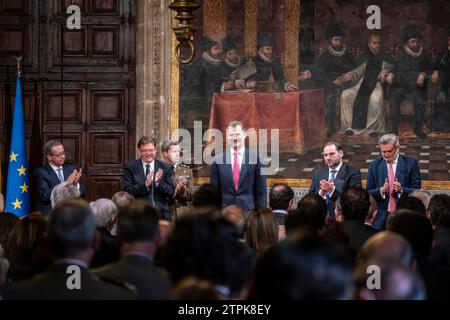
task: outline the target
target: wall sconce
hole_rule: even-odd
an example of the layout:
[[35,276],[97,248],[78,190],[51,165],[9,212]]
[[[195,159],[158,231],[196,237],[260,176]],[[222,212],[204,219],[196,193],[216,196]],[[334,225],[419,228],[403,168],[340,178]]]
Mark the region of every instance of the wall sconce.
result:
[[[196,31],[194,25],[191,21],[194,20],[194,16],[192,13],[193,10],[197,10],[200,6],[195,0],[174,0],[169,6],[170,9],[175,10],[177,14],[174,19],[178,20],[178,24],[172,27],[177,39],[178,43],[175,50],[175,55],[179,63],[186,64],[190,63],[193,59],[195,54],[195,49],[193,44],[193,40],[195,32]],[[186,58],[182,58],[181,50],[184,46],[190,48],[190,52]]]

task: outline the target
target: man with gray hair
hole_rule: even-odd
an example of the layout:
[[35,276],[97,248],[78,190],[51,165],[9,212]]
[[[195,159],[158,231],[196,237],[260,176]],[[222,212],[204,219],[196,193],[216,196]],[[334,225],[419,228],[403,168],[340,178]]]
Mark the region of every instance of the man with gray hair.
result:
[[375,198],[378,204],[378,213],[375,219],[373,227],[378,230],[384,228],[388,213],[395,212],[397,202],[402,194],[409,195],[414,191],[421,188],[421,178],[418,163],[416,159],[406,156],[400,155],[400,146],[398,138],[395,134],[385,134],[379,138],[378,142],[380,149],[381,157],[371,162],[369,167],[366,188],[369,193]]
[[82,169],[76,170],[72,164],[65,163],[66,155],[63,144],[57,140],[49,140],[44,146],[44,152],[48,163],[45,165],[38,168],[34,171],[34,175],[38,194],[37,210],[41,211],[42,214],[46,215],[53,206],[51,206],[51,194],[54,187],[60,183],[67,182],[74,185],[80,192],[81,197],[86,198],[86,188],[79,182],[82,175]]
[[56,207],[58,204],[71,199],[78,198],[79,198],[81,194],[79,189],[70,182],[68,181],[59,184],[55,186],[52,190],[50,197],[51,205],[52,209]]

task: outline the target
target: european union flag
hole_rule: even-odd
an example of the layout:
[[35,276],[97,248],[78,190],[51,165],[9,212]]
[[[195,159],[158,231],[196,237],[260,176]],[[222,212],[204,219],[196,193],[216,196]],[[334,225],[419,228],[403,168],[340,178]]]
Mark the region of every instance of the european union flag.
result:
[[26,152],[24,116],[22,101],[21,83],[20,76],[17,76],[16,91],[14,103],[14,109],[12,130],[7,182],[5,208],[6,211],[14,214],[19,217],[29,214],[30,209],[28,184],[28,164]]

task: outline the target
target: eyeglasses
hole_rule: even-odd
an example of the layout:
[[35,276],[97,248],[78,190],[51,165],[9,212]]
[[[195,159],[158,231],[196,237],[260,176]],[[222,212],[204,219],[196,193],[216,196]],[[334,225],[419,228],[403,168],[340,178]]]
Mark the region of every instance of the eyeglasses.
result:
[[65,152],[62,152],[57,154],[53,154],[51,155],[59,158],[61,158],[65,156]]

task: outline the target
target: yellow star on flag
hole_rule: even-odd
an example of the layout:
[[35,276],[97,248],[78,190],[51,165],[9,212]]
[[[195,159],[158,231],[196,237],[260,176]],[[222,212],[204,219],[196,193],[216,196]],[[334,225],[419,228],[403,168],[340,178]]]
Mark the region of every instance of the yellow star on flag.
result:
[[21,188],[22,192],[23,193],[27,192],[28,187],[25,182],[24,182],[22,186],[18,187]]
[[18,154],[16,154],[12,151],[10,155],[10,159],[11,163],[13,161],[17,161],[17,158]]
[[21,204],[24,202],[19,201],[16,197],[16,201],[11,204],[14,206],[14,210],[18,209],[22,209],[21,206]]
[[19,176],[24,175],[26,175],[25,170],[26,172],[26,168],[22,167],[24,166],[22,164],[21,168],[15,170],[19,171]]

